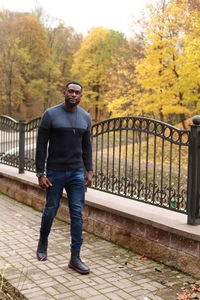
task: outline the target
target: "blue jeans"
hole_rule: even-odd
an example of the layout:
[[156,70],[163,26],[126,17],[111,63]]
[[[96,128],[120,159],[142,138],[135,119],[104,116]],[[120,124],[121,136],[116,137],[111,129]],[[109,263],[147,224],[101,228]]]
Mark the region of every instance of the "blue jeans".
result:
[[53,185],[46,190],[46,205],[42,215],[40,234],[41,238],[49,237],[48,236],[50,232],[53,221],[59,207],[59,206],[63,191],[63,188],[65,188],[67,194],[68,200],[69,210],[71,221],[70,229],[71,231],[71,250],[79,251],[82,244],[83,243],[82,232],[83,225],[82,212],[84,204],[85,193],[84,182],[84,168],[73,170],[61,171],[47,170],[47,177]]

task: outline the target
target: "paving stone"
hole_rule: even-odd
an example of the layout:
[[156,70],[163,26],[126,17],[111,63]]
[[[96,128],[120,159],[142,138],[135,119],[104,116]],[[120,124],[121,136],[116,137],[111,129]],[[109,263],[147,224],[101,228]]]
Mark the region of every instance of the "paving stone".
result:
[[106,283],[97,285],[94,287],[98,290],[102,290],[113,287],[111,283],[107,282]]
[[118,280],[115,282],[113,282],[113,286],[114,285],[120,288],[121,289],[127,290],[126,289],[126,288],[132,286],[132,282],[129,280],[124,279],[122,280]]
[[46,300],[50,299],[50,296],[48,295],[42,295],[44,294],[40,295],[39,294],[35,295],[34,294],[31,296],[29,296],[29,299],[35,300],[36,298],[34,297],[37,297],[37,300]]
[[[78,285],[82,284],[81,278],[79,278],[81,279],[77,278],[74,276],[70,276],[69,279],[68,286],[72,286],[77,285],[78,287]],[[75,272],[72,274],[76,274]],[[77,273],[77,277],[79,276]]]
[[61,283],[64,283],[70,281],[68,279],[62,276],[56,276],[56,280]]
[[[150,291],[154,291],[158,289],[156,287],[151,285],[152,284],[146,283],[145,283],[141,285],[142,288],[147,290]],[[165,287],[163,286],[162,286],[163,288]]]
[[133,283],[133,285],[127,288],[126,287],[126,292],[130,293],[138,290],[141,290],[141,286],[135,285]]
[[87,284],[81,283],[83,284],[78,284],[80,285],[76,284],[72,286],[69,286],[69,289],[73,291],[79,290],[83,290],[83,289],[87,288]]
[[121,297],[115,293],[107,293],[106,295],[109,299],[116,300],[123,300],[125,299]]
[[22,290],[24,294],[28,294],[40,291],[42,290],[38,287],[31,287],[29,286],[23,289]]
[[[41,218],[41,213],[34,210],[30,207],[15,201],[3,195],[0,195],[0,254],[1,258],[0,265],[0,272],[4,272],[6,278],[27,297],[28,300],[84,300],[121,300],[127,299],[143,300],[148,297],[152,300],[173,300],[177,299],[177,292],[181,290],[185,282],[195,282],[195,278],[163,265],[146,258],[140,261],[141,256],[91,234],[84,232],[84,243],[81,255],[84,261],[88,264],[92,272],[88,275],[81,275],[68,268],[68,263],[70,255],[70,225],[58,220],[55,220],[49,240],[48,260],[44,262],[38,262],[35,256],[39,235],[39,230]],[[155,270],[159,268],[159,272]]]
[[[150,299],[155,300],[162,300],[164,299],[156,295],[149,295]],[[144,299],[143,298],[143,300],[144,300]]]
[[44,289],[48,294],[52,295],[52,298],[55,294],[56,295],[60,293],[55,289],[52,287],[45,287]]
[[145,290],[141,288],[141,289],[134,292],[130,293],[133,297],[142,296],[144,297],[142,298],[148,297],[146,296],[150,293],[149,292],[148,290]]
[[100,290],[102,294],[104,294],[118,290],[117,289],[117,287],[113,286],[111,286],[106,288],[100,289]]
[[55,281],[51,281],[47,280],[49,281],[43,281],[45,282],[40,281],[40,287],[43,288],[47,287],[51,287],[55,285]]
[[90,288],[84,288],[86,289],[76,290],[75,289],[74,293],[81,297],[83,298],[81,299],[87,299],[92,296],[100,295],[101,294],[97,292],[99,291],[93,290],[88,289]]
[[87,277],[84,277],[83,275],[83,279],[81,279],[82,282],[87,284],[89,286],[96,286],[97,284],[98,283],[93,280]]
[[111,298],[106,297],[106,296],[101,294],[102,295],[93,296],[86,299],[89,300],[107,300]]
[[96,277],[95,275],[94,280],[94,281],[100,284],[103,284],[108,282],[104,279],[100,277]]
[[115,292],[116,294],[124,299],[128,299],[132,298],[132,295],[131,295],[126,292],[122,290],[119,290]]
[[62,299],[64,300],[65,298],[65,300],[70,298],[71,297],[75,296],[73,293],[69,292],[65,293],[64,293],[57,295],[55,295],[54,298],[55,299],[59,300]]

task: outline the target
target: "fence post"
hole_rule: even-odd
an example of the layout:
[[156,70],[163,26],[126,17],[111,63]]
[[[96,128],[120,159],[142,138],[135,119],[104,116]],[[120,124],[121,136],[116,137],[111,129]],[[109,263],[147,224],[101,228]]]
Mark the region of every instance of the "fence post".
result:
[[188,195],[187,208],[188,218],[187,223],[191,225],[200,224],[200,116],[194,116],[192,119],[193,123],[191,126],[191,133],[189,147],[188,170]]
[[23,120],[19,120],[19,167],[18,171],[20,174],[24,173],[25,161],[24,162],[25,156],[25,121]]

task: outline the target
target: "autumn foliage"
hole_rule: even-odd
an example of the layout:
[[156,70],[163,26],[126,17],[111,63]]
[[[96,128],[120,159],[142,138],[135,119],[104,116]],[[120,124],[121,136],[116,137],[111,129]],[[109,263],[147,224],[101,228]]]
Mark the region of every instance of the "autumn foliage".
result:
[[16,118],[30,119],[39,115],[48,107],[61,102],[63,97],[62,93],[65,83],[70,80],[78,80],[84,85],[84,92],[82,104],[92,115],[95,122],[105,118],[118,116],[137,115],[153,118],[172,123],[182,123],[182,127],[186,126],[185,120],[196,114],[200,114],[200,0],[158,0],[155,5],[148,4],[140,20],[137,20],[137,29],[131,38],[127,39],[123,33],[101,27],[94,28],[84,37],[76,33],[72,27],[66,27],[61,21],[55,26],[46,25],[43,15],[37,11],[31,13],[17,13],[4,10],[0,12],[0,72],[1,76],[0,91],[0,113],[7,114]]

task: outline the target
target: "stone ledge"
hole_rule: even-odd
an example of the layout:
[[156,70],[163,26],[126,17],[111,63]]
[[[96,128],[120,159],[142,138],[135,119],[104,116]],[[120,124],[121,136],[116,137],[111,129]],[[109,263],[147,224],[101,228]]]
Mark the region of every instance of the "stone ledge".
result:
[[160,229],[176,234],[180,235],[187,238],[191,238],[195,240],[200,241],[200,225],[191,226],[187,224],[187,215],[166,209],[148,204],[141,202],[129,199],[119,196],[96,190],[92,189],[88,189],[86,197],[86,203],[96,208],[102,209],[108,212],[133,220],[149,225],[153,226]]
[[[147,224],[155,227],[172,233],[177,234],[186,238],[191,238],[195,240],[200,241],[200,225],[187,225],[187,215],[173,211],[148,204],[141,202],[129,199],[123,197],[100,191],[93,189],[88,189],[86,195],[86,204],[92,207],[115,214],[116,215]],[[12,167],[0,164],[0,176],[12,179],[15,178],[22,183],[34,187],[37,191],[37,189],[43,192],[38,186],[38,182],[36,177],[34,173],[25,171],[25,174],[18,174],[18,170]]]
[[[183,214],[118,196],[88,188],[86,195],[86,205],[83,213],[84,223],[84,229],[105,239],[121,245],[122,246],[158,261],[161,261],[170,266],[172,266],[200,278],[200,225],[187,225],[187,216]],[[18,174],[16,168],[1,165],[0,180],[0,192],[42,211],[45,204],[45,192],[38,186],[37,179],[34,173],[28,172],[24,174]],[[57,217],[70,223],[70,218],[66,207],[67,199],[64,193]]]

